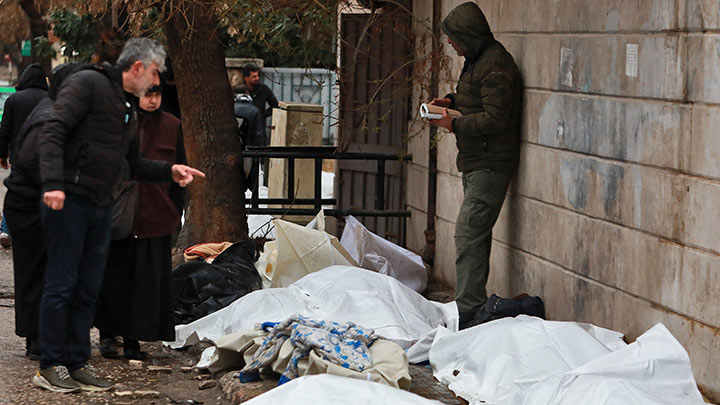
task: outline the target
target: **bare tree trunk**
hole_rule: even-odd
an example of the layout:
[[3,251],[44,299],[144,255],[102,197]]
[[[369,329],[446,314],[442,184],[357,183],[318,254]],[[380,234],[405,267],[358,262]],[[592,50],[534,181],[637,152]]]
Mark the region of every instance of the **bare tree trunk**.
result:
[[185,216],[185,225],[179,236],[177,247],[183,249],[193,244],[205,242],[234,241],[247,239],[247,223],[244,207],[244,192],[241,188],[241,148],[236,132],[231,88],[227,76],[222,49],[215,30],[218,24],[212,12],[210,2],[185,1],[183,13],[176,12],[171,15],[165,26],[169,51],[173,64],[182,114],[182,123],[186,150],[189,164],[205,172],[208,178],[194,181],[189,188],[190,204]]

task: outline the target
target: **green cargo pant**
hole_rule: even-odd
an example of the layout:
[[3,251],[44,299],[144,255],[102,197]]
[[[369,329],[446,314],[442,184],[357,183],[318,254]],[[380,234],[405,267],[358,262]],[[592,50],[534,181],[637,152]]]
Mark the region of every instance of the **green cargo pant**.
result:
[[489,262],[492,239],[492,229],[497,220],[506,195],[512,172],[507,172],[491,170],[475,170],[462,175],[464,197],[457,220],[455,234],[456,254],[456,297],[461,323],[471,320],[477,311],[487,300],[486,285],[489,273]]

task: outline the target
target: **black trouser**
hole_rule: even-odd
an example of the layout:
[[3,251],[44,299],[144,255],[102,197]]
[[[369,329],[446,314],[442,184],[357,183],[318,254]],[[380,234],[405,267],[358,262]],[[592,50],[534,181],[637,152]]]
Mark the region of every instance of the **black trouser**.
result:
[[65,366],[71,371],[85,366],[90,358],[90,332],[95,312],[95,304],[100,291],[104,270],[106,265],[111,233],[112,205],[98,206],[90,201],[67,195],[63,209],[58,212],[42,205],[42,220],[47,236],[47,264],[45,274],[45,282],[40,311],[40,328],[41,368],[59,365]]
[[38,324],[39,310],[43,286],[43,280],[46,262],[46,246],[45,235],[41,223],[39,204],[39,200],[28,201],[24,198],[9,190],[5,196],[4,216],[7,220],[8,226],[13,236],[13,246],[12,250],[13,260],[15,302],[15,316],[16,334],[36,342],[38,338]]

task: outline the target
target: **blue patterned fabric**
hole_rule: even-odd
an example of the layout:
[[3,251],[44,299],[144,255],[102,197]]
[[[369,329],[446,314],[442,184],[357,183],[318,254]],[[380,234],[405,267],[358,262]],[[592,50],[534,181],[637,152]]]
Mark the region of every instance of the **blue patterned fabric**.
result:
[[255,380],[259,377],[258,373],[263,367],[268,366],[276,359],[283,344],[289,339],[294,348],[293,352],[287,367],[280,379],[279,385],[298,376],[298,362],[302,359],[308,357],[311,350],[315,350],[321,358],[343,367],[360,372],[371,366],[372,361],[369,348],[377,338],[373,330],[361,327],[351,322],[340,324],[336,322],[315,321],[299,315],[295,315],[283,322],[275,323],[266,322],[256,327],[260,330],[268,331],[268,335],[249,363],[242,369],[239,377],[243,382]]

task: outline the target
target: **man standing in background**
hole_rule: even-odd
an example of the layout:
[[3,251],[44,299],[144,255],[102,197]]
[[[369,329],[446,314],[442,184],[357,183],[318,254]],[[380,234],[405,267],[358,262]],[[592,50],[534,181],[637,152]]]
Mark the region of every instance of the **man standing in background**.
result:
[[[266,125],[266,119],[272,115],[272,108],[278,108],[279,104],[277,99],[268,86],[260,82],[260,70],[256,65],[248,64],[243,69],[243,80],[244,84],[237,89],[234,93],[241,93],[250,95],[254,104],[260,111],[263,124]],[[264,143],[269,145],[269,142]]]
[[457,168],[462,174],[464,197],[456,224],[455,238],[456,248],[456,300],[459,312],[461,329],[470,326],[477,312],[487,299],[486,286],[488,280],[493,227],[497,220],[506,195],[510,180],[519,163],[523,87],[521,75],[513,58],[499,42],[495,40],[485,16],[476,3],[466,2],[453,9],[441,23],[441,28],[448,37],[448,42],[459,55],[465,58],[463,69],[455,92],[433,100],[431,104],[459,110],[464,116],[452,119],[445,110],[442,118],[431,122],[455,134],[458,151]]

